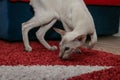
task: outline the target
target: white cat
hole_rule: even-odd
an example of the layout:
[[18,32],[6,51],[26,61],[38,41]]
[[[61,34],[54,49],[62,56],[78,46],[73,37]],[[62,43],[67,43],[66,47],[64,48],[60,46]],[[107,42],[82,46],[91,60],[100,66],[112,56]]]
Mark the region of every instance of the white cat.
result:
[[32,51],[32,49],[30,45],[29,46],[28,34],[29,30],[35,27],[40,27],[38,31],[37,30],[36,35],[38,39],[41,43],[42,44],[49,50],[55,50],[58,48],[55,46],[51,46],[46,42],[44,38],[45,34],[53,25],[57,20],[60,20],[63,24],[63,28],[64,26],[65,31],[60,29],[54,28],[54,30],[60,34],[62,38],[61,42],[60,43],[60,50],[59,57],[63,59],[64,59],[68,58],[71,52],[77,49],[85,43],[87,35],[89,35],[91,36],[91,40],[89,43],[89,48],[92,48],[95,44],[97,41],[97,37],[94,23],[93,19],[86,6],[83,0],[30,0],[30,4],[33,8],[34,10],[34,16],[28,21],[23,23],[22,26],[22,32],[23,40],[26,52],[27,51]]

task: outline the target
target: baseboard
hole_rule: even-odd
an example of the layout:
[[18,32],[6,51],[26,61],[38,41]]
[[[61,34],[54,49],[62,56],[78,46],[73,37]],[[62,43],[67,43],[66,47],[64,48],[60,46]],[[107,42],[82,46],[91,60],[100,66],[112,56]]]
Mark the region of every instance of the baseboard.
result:
[[119,29],[118,33],[117,33],[112,36],[115,36],[120,37],[120,17],[119,19]]

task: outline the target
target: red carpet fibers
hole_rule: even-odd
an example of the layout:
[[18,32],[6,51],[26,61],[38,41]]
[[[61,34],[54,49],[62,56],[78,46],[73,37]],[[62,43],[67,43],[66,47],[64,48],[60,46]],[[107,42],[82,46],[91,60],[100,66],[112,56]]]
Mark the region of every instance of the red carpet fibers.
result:
[[118,67],[116,67],[106,70],[99,71],[91,73],[85,74],[75,77],[74,77],[70,79],[67,80],[120,80],[120,66]]
[[[30,42],[32,47],[33,47],[33,51],[31,52],[25,52],[24,50],[23,43],[21,42],[8,42],[0,40],[0,46],[1,44],[0,51],[0,65],[11,65],[9,66],[23,65],[27,66],[28,65],[67,65],[65,66],[74,65],[86,65],[97,66],[95,65],[102,66],[114,66],[110,69],[99,71],[98,71],[91,73],[85,74],[75,77],[74,77],[68,80],[120,80],[120,56],[109,53],[93,50],[82,49],[81,48],[82,52],[81,54],[73,54],[69,60],[62,60],[58,58],[58,54],[59,50],[55,51],[50,51],[46,49],[40,44],[37,42],[33,42],[35,41]],[[58,41],[50,41],[48,42],[52,45],[58,45]]]

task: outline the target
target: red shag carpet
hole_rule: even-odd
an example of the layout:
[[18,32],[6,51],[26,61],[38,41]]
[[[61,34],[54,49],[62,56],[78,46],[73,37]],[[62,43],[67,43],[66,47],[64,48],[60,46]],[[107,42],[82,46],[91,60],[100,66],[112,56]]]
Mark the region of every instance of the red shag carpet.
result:
[[[81,54],[72,54],[70,59],[68,60],[62,60],[58,58],[58,56],[59,50],[55,51],[50,51],[44,48],[40,43],[35,41],[31,41],[30,43],[33,49],[33,51],[31,52],[25,52],[24,50],[23,43],[21,42],[8,42],[1,40],[0,41],[0,80],[120,80],[120,56],[118,55],[113,55],[113,54],[100,51],[83,49]],[[50,41],[48,42],[52,45],[57,45],[58,47],[58,41]],[[23,68],[18,68],[21,67]]]

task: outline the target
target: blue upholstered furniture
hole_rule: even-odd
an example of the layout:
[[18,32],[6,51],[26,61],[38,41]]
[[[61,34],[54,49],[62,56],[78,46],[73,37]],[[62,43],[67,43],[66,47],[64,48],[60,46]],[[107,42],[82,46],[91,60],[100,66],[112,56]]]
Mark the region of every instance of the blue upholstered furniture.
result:
[[[16,2],[18,3],[12,3],[7,0],[0,0],[0,39],[5,39],[11,41],[22,40],[21,29],[21,23],[26,21],[30,19],[33,15],[33,12],[31,7],[30,7],[28,3]],[[89,5],[88,7],[94,19],[96,27],[97,33],[99,35],[110,35],[115,33],[118,32],[119,22],[120,10],[120,6],[99,6]],[[46,39],[60,39],[60,37],[56,32],[51,29],[46,35]],[[35,35],[35,31],[38,29],[34,29],[29,33],[30,39],[34,39],[36,38]],[[59,21],[53,26],[60,26],[62,29],[62,25]]]

